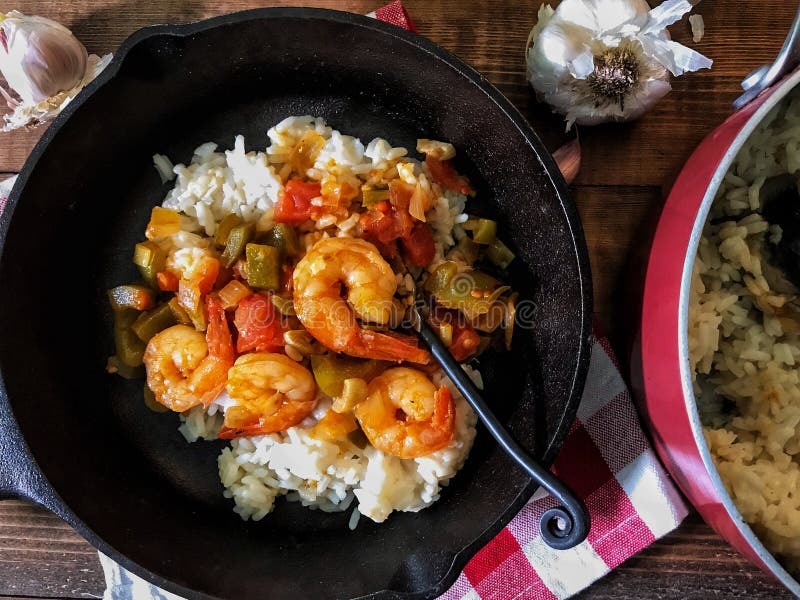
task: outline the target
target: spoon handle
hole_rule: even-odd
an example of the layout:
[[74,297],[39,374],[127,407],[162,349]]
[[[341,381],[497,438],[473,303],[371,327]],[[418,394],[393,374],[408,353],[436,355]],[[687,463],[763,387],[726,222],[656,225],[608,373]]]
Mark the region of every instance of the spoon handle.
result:
[[440,365],[472,407],[491,434],[500,445],[533,479],[558,500],[561,506],[545,511],[540,520],[540,531],[543,539],[552,548],[562,550],[574,547],[586,539],[590,526],[590,516],[584,503],[562,482],[548,470],[544,468],[521,447],[511,436],[484,401],[480,391],[438,336],[427,324],[424,320],[420,319],[418,323],[420,336]]

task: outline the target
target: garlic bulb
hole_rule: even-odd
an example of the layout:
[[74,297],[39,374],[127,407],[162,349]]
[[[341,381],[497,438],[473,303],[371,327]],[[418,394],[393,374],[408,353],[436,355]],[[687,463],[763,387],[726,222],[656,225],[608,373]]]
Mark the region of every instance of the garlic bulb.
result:
[[68,28],[52,20],[37,16],[27,16],[15,10],[5,15],[0,14],[0,71],[10,90],[0,85],[0,92],[13,112],[2,116],[6,124],[0,130],[6,131],[52,118],[90,81],[110,62],[111,54],[101,58],[87,53],[86,49]]
[[537,24],[530,33],[526,58],[528,79],[540,99],[547,103],[556,111],[566,116],[568,129],[573,123],[590,125],[608,121],[628,121],[639,117],[670,91],[670,73],[675,76],[711,66],[712,61],[697,52],[671,40],[666,27],[677,21],[693,7],[689,0],[667,0],[651,10],[645,0],[563,0],[555,11],[547,4],[540,6]]
[[86,70],[88,54],[82,43],[65,27],[47,18],[35,16],[27,16],[12,10],[0,23],[0,71],[8,84],[19,96],[23,102],[33,104],[73,87],[81,81]]

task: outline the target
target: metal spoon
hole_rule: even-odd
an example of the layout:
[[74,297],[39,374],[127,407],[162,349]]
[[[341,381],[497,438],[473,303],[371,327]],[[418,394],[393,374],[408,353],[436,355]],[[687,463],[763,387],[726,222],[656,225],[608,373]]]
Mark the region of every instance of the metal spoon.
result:
[[544,512],[540,520],[540,530],[543,540],[552,548],[562,550],[572,548],[586,539],[590,528],[590,516],[584,503],[562,482],[527,453],[511,436],[484,401],[480,391],[437,335],[427,324],[415,306],[412,310],[411,323],[442,368],[472,407],[491,434],[510,457],[529,474],[532,479],[540,485],[559,501],[560,505]]

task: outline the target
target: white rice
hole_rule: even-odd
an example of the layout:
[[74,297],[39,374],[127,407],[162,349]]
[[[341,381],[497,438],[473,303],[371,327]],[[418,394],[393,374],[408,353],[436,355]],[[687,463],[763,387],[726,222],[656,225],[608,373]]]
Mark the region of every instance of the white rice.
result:
[[[161,177],[176,178],[175,185],[163,201],[163,207],[179,211],[195,220],[190,229],[203,229],[207,235],[213,235],[219,222],[229,214],[235,214],[248,222],[256,222],[276,205],[283,188],[280,173],[294,146],[306,132],[313,130],[327,141],[307,176],[319,182],[332,175],[357,187],[373,178],[395,172],[399,165],[411,164],[412,182],[430,180],[425,164],[407,157],[407,148],[395,147],[382,138],[375,138],[365,145],[360,139],[340,133],[328,126],[322,118],[305,115],[288,117],[267,131],[271,145],[264,150],[246,150],[244,136],[235,136],[233,150],[218,153],[216,144],[208,142],[196,148],[189,164],[178,164],[173,167],[169,157],[154,154],[154,164]],[[455,224],[465,222],[468,217],[464,212],[466,196],[456,191],[444,190],[434,200],[425,217],[433,230],[436,253],[431,269],[443,261],[446,250],[454,244],[452,232]],[[332,215],[317,224],[318,229],[338,228],[329,235],[351,236],[358,217],[340,222]]]
[[207,414],[201,405],[178,415],[181,423],[178,429],[188,443],[193,443],[200,439],[211,440],[217,439],[217,435],[223,423],[223,416],[221,413],[211,414]]
[[156,154],[153,157],[153,163],[161,179],[162,183],[173,180],[175,179],[174,166],[167,156]]
[[222,153],[216,152],[216,144],[205,144],[197,148],[191,163],[187,166],[182,164],[176,165],[173,170],[177,177],[176,185],[168,194],[163,203],[164,207],[180,211],[196,219],[207,235],[213,235],[216,230],[216,224],[229,214],[235,214],[248,222],[254,222],[277,203],[282,184],[272,165],[268,164],[267,155],[263,152],[244,152],[244,136],[236,136],[233,150]]
[[689,352],[691,366],[696,377],[695,392],[711,454],[722,478],[740,513],[770,550],[792,571],[800,572],[800,430],[800,308],[791,305],[798,299],[770,286],[768,279],[776,286],[781,285],[762,250],[765,240],[778,241],[782,232],[761,218],[759,192],[767,177],[800,171],[800,96],[793,94],[762,121],[738,154],[717,195],[701,239],[694,267],[689,308]]
[[466,459],[475,437],[476,414],[442,373],[432,378],[437,385],[447,384],[453,394],[456,410],[454,438],[450,445],[427,456],[411,460],[401,459],[368,445],[362,449],[347,440],[332,442],[318,440],[309,436],[308,431],[330,408],[330,399],[323,398],[311,417],[298,426],[279,433],[233,440],[230,448],[225,448],[219,458],[220,479],[226,489],[225,496],[234,499],[235,511],[244,519],[259,520],[272,511],[277,496],[285,495],[288,500],[299,502],[308,507],[329,512],[345,511],[350,507],[354,499],[358,501],[358,513],[380,523],[394,511],[416,512],[437,501],[442,488],[456,474]]
[[[219,457],[219,472],[226,496],[235,502],[235,511],[244,519],[259,520],[272,511],[277,496],[323,511],[344,511],[358,501],[349,524],[353,529],[362,515],[380,523],[394,511],[419,511],[437,500],[442,489],[465,462],[475,436],[476,415],[442,372],[432,377],[435,385],[448,385],[456,403],[455,437],[449,446],[422,458],[407,461],[380,451],[369,445],[362,449],[347,440],[330,442],[312,439],[308,430],[329,410],[331,399],[322,397],[312,416],[297,426],[280,433],[232,440]],[[185,214],[184,230],[162,243],[180,250],[174,254],[172,267],[182,272],[201,262],[197,259],[212,251],[205,240],[192,232],[201,230],[211,237],[223,218],[232,213],[251,223],[269,217],[282,192],[286,166],[293,148],[306,132],[313,130],[326,141],[307,177],[322,182],[330,176],[359,188],[363,184],[397,177],[428,190],[434,190],[426,163],[407,157],[407,150],[378,137],[367,143],[330,128],[322,118],[308,116],[288,117],[267,132],[271,145],[263,150],[247,150],[242,135],[235,136],[232,150],[220,152],[212,141],[197,147],[189,164],[174,165],[163,155],[154,155],[154,163],[162,179],[175,178],[175,185],[163,201],[163,206]],[[453,230],[468,217],[464,213],[466,197],[457,191],[440,190],[425,216],[433,231],[436,254],[430,269],[435,268],[454,244]],[[180,431],[188,442],[215,439],[222,424],[222,414],[232,402],[224,391],[206,411],[198,407],[181,415]],[[358,213],[343,219],[327,214],[316,221],[316,231],[302,236],[306,245],[322,237],[360,235]],[[480,372],[465,365],[466,372],[482,388]],[[410,293],[414,283],[403,278],[400,287]]]

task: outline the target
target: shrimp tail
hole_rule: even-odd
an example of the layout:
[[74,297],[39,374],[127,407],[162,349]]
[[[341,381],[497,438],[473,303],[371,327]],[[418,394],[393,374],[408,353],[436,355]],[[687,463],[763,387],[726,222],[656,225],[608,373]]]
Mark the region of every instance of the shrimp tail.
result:
[[223,425],[217,435],[218,439],[233,439],[246,436],[250,437],[259,435],[263,435],[267,433],[259,422],[255,424],[241,427],[230,427]]
[[208,358],[203,364],[193,375],[190,382],[191,387],[201,391],[196,393],[204,407],[208,407],[221,392],[225,386],[228,370],[233,364],[235,357],[231,331],[220,299],[215,295],[208,295],[206,299],[206,305],[209,318],[206,334],[206,341],[208,349]]
[[209,355],[230,363],[232,365],[235,359],[235,354],[230,327],[227,320],[224,309],[218,296],[214,295],[209,295],[206,299],[206,303],[209,319],[206,335]]
[[[428,449],[440,449],[452,441],[454,434],[455,414],[454,405],[450,391],[447,387],[443,386],[434,393],[434,412],[429,422],[412,425],[416,430],[412,438],[421,441]],[[406,456],[412,456],[416,452],[409,452]]]
[[351,355],[366,358],[399,362],[408,362],[420,364],[428,364],[431,360],[431,355],[427,350],[418,347],[418,341],[416,337],[392,332],[379,332],[363,329],[359,329],[354,345],[348,347],[345,352]]
[[197,397],[202,405],[207,408],[219,395],[225,387],[228,369],[230,368],[230,363],[217,357],[209,356],[197,370],[193,374],[189,382],[189,386],[193,397]]
[[448,437],[452,438],[452,434],[454,430],[455,415],[454,404],[450,390],[445,386],[441,386],[434,395],[435,407],[432,422],[434,429],[445,432],[450,432]]

